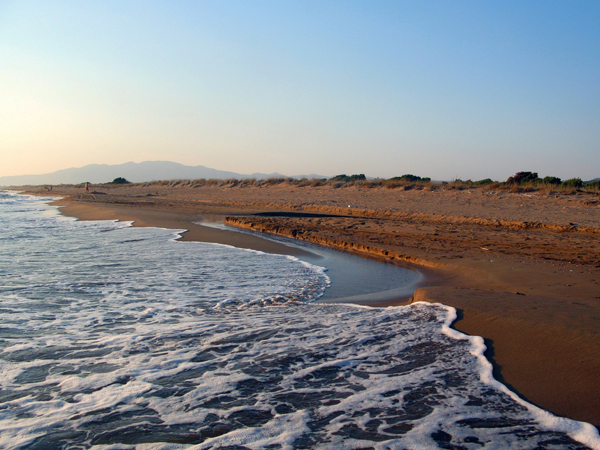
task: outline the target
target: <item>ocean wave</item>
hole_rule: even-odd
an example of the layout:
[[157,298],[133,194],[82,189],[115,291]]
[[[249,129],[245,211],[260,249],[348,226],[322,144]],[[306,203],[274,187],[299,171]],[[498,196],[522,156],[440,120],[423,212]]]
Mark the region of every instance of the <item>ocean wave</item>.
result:
[[314,304],[329,282],[323,269],[286,256],[266,254],[215,244],[176,242],[181,230],[130,228],[130,224],[110,221],[79,222],[59,216],[40,214],[40,205],[33,201],[12,207],[10,214],[0,214],[0,244],[5,257],[0,266],[0,447],[31,449],[59,448],[138,449],[211,448],[289,449],[312,448],[583,448],[581,443],[599,449],[596,430],[589,425],[556,417],[521,400],[492,377],[482,338],[465,336],[449,327],[456,312],[445,305],[418,303],[409,306],[380,309],[338,304]]

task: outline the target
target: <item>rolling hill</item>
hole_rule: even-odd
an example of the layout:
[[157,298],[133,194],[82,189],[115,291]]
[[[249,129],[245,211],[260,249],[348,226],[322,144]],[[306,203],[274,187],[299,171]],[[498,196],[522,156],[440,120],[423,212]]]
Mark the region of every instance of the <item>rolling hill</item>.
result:
[[[117,165],[95,164],[88,165],[78,168],[65,169],[46,174],[33,175],[11,176],[0,177],[0,186],[6,186],[74,184],[88,182],[96,184],[109,182],[118,177],[122,177],[132,182],[145,182],[159,180],[186,179],[222,179],[235,178],[239,179],[281,177],[285,176],[278,173],[267,174],[263,173],[243,174],[209,168],[201,165],[195,166],[190,166],[168,161],[148,161],[139,163],[130,162]],[[323,176],[315,175],[307,175],[306,178],[323,178]],[[294,176],[295,179],[303,176]]]

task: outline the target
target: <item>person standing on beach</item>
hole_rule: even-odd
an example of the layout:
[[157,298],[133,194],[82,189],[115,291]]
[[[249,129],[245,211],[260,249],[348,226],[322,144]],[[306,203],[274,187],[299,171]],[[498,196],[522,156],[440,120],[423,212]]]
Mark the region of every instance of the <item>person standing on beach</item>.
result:
[[87,181],[85,184],[85,189],[86,193],[89,193],[89,184]]

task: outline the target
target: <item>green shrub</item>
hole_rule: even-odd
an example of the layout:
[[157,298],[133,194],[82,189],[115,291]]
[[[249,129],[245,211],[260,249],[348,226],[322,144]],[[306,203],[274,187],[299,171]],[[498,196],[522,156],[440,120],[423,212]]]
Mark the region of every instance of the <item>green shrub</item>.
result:
[[341,174],[334,177],[330,179],[330,181],[337,182],[348,182],[362,180],[366,180],[366,176],[363,174],[356,174],[349,176],[345,174]]
[[390,181],[396,181],[415,182],[429,182],[432,180],[428,177],[422,178],[423,177],[412,175],[414,174],[405,174],[403,175],[398,177],[394,177],[387,180]]
[[117,177],[111,182],[109,183],[112,184],[130,184],[130,181],[122,177]]
[[579,178],[572,178],[561,183],[561,186],[568,187],[573,187],[578,188],[583,186],[583,181]]
[[543,178],[543,182],[546,184],[550,184],[557,185],[561,184],[562,180],[560,178],[552,176],[547,176]]
[[600,181],[590,181],[592,182],[585,183],[584,186],[587,189],[596,189],[596,190],[600,189]]
[[528,172],[524,171],[522,172],[518,172],[513,176],[507,179],[506,183],[511,184],[523,184],[529,182],[535,182],[542,181],[538,177],[538,173],[534,172]]

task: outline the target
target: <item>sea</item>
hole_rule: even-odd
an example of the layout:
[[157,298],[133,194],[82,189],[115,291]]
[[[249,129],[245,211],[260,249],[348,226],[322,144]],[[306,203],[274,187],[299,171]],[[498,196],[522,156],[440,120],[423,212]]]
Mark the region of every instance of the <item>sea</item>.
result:
[[482,338],[464,335],[450,328],[457,311],[442,304],[415,303],[408,306],[377,308],[339,302],[315,302],[335,286],[324,267],[290,256],[265,253],[217,244],[178,241],[183,230],[134,227],[127,221],[80,221],[60,215],[49,199],[0,190],[0,449],[216,449],[600,449],[597,429],[588,424],[557,417],[521,399],[493,378]]

